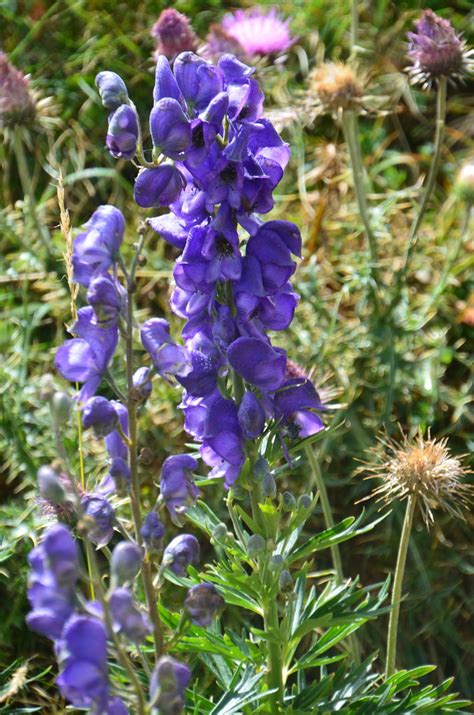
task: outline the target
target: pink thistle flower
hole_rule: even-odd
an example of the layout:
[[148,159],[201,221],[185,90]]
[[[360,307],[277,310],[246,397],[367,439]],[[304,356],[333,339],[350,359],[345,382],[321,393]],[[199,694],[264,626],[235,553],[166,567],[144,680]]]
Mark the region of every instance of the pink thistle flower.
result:
[[0,127],[27,123],[33,119],[35,115],[35,102],[32,94],[30,90],[28,79],[17,69],[10,63],[6,54],[0,51]]
[[157,47],[155,51],[155,56],[162,54],[171,59],[181,52],[190,51],[195,51],[198,43],[198,39],[193,29],[187,16],[171,8],[162,11],[158,19],[151,29],[151,35],[157,42]]
[[289,19],[283,21],[279,16],[276,8],[271,8],[266,14],[256,7],[248,11],[238,10],[225,16],[222,21],[222,26],[227,35],[235,39],[248,55],[268,55],[282,52],[288,49],[294,41],[291,37],[289,29]]

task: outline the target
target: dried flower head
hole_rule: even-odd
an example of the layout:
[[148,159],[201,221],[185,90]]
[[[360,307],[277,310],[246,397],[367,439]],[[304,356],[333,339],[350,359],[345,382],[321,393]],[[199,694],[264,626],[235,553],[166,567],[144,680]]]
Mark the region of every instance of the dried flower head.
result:
[[31,123],[35,117],[36,110],[34,97],[30,89],[28,78],[20,71],[11,64],[6,54],[0,51],[0,127],[22,125]]
[[197,50],[198,39],[193,29],[187,16],[179,12],[172,8],[169,8],[162,11],[158,19],[153,26],[150,33],[157,43],[157,47],[155,51],[155,56],[164,55],[170,59],[172,59],[181,52]]
[[401,442],[397,442],[387,437],[379,439],[380,445],[374,451],[377,462],[364,465],[363,471],[369,470],[369,478],[381,478],[384,482],[370,494],[379,501],[389,503],[395,500],[403,500],[411,495],[415,495],[425,523],[428,527],[434,522],[433,509],[441,508],[457,518],[463,518],[463,512],[468,506],[473,490],[471,485],[463,483],[462,478],[469,473],[463,466],[460,458],[452,456],[448,447],[446,438],[439,440],[432,439],[429,433],[425,440],[420,432],[414,437],[402,436]]
[[466,44],[461,35],[456,32],[449,21],[440,17],[428,8],[423,13],[420,20],[416,24],[416,32],[408,32],[409,45],[408,54],[414,63],[408,70],[413,83],[421,84],[425,88],[430,87],[432,83],[443,75],[452,81],[461,80],[474,70],[473,50],[467,48]]
[[319,107],[321,112],[337,112],[356,109],[360,107],[363,93],[362,85],[353,68],[346,64],[326,62],[316,67],[310,75],[310,82],[309,93]]

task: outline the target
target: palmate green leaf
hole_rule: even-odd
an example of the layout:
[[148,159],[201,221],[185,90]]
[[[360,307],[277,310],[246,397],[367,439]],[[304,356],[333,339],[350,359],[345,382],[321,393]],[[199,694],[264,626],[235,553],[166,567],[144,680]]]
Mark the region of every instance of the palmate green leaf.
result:
[[364,519],[365,510],[356,518],[352,516],[345,519],[338,524],[331,528],[321,532],[308,540],[298,548],[292,550],[287,556],[288,563],[291,563],[306,558],[319,551],[326,549],[372,530],[388,516],[386,514],[363,527],[359,528]]

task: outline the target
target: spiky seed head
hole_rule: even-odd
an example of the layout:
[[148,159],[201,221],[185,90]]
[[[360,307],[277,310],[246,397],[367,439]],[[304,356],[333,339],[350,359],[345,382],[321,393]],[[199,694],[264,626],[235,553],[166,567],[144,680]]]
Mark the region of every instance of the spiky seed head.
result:
[[12,65],[5,53],[0,52],[0,128],[29,124],[34,120],[36,111],[36,105],[34,97],[30,89],[28,78],[22,74],[22,72]]
[[354,71],[349,65],[342,63],[335,63],[327,62],[316,67],[312,72],[310,76],[310,92],[319,102],[324,110],[330,112],[341,110],[355,109],[359,107],[363,92],[363,88]]
[[429,433],[424,439],[420,430],[415,437],[411,438],[402,434],[402,440],[397,442],[389,438],[381,438],[373,453],[375,460],[365,465],[361,471],[369,471],[368,478],[381,478],[383,483],[370,494],[378,500],[387,503],[408,498],[411,494],[415,496],[427,528],[434,522],[433,510],[443,509],[455,517],[464,518],[463,513],[467,508],[474,492],[473,486],[463,482],[463,478],[470,472],[464,468],[461,459],[452,455],[447,445],[447,437],[439,440],[432,439]]
[[413,63],[408,69],[412,82],[425,88],[429,87],[442,76],[447,77],[451,82],[462,81],[466,76],[474,71],[474,61],[473,50],[468,48],[461,35],[456,32],[449,21],[440,17],[431,10],[427,8],[416,25],[416,32],[408,32],[409,45],[408,54]]

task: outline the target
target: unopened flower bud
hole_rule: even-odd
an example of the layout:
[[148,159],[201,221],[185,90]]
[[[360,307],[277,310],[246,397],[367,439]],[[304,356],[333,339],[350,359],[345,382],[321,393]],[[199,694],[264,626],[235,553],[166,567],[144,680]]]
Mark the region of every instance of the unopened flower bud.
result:
[[269,567],[270,571],[274,572],[278,572],[282,569],[284,564],[284,560],[282,556],[279,554],[274,554],[271,558],[269,562]]
[[287,569],[283,569],[280,574],[279,579],[279,587],[281,591],[285,592],[292,590],[293,586],[293,581],[290,573]]
[[270,469],[269,465],[267,461],[264,457],[260,455],[257,459],[254,466],[254,475],[256,482],[262,482],[265,476],[270,473]]
[[219,523],[215,528],[212,533],[212,537],[214,541],[218,542],[220,541],[224,541],[227,537],[228,533],[226,525],[223,523]]
[[96,84],[104,107],[113,110],[117,109],[120,105],[128,103],[129,100],[127,88],[122,78],[116,73],[109,71],[102,71],[96,77]]
[[148,551],[156,551],[160,549],[162,545],[162,539],[165,533],[165,527],[155,511],[150,511],[145,517],[143,525],[141,529],[141,534]]
[[310,495],[304,494],[298,498],[297,505],[298,510],[305,511],[306,511],[311,508],[312,504],[312,499]]
[[459,198],[469,204],[474,204],[474,160],[471,159],[464,164],[458,174],[455,185],[455,192]]
[[149,367],[142,367],[137,369],[133,376],[133,399],[140,404],[144,404],[151,394],[152,388],[151,371]]
[[126,104],[122,104],[113,113],[109,118],[106,140],[106,146],[113,157],[119,159],[132,159],[136,153],[139,134],[138,118],[135,109]]
[[200,626],[205,627],[209,626],[220,611],[224,608],[225,604],[224,599],[222,598],[213,584],[208,582],[204,582],[189,589],[185,602],[185,607],[193,623]]
[[291,492],[285,491],[282,496],[282,507],[285,512],[290,512],[294,510],[296,506],[296,500]]
[[264,475],[262,487],[262,493],[264,497],[269,498],[274,498],[276,494],[276,483],[274,478],[270,472]]
[[42,497],[50,502],[58,504],[64,502],[66,497],[64,489],[57,472],[49,466],[44,465],[38,471],[37,476],[39,491]]
[[121,541],[113,550],[111,562],[111,574],[119,585],[133,580],[137,575],[141,567],[142,557],[142,552],[138,545],[127,541]]
[[57,391],[52,395],[51,402],[51,409],[53,417],[57,424],[61,424],[67,422],[70,416],[72,408],[72,401],[69,395],[63,391]]
[[266,544],[265,540],[261,535],[257,534],[253,534],[249,539],[247,543],[247,547],[248,555],[252,558],[256,557],[264,552],[266,548]]
[[238,417],[244,438],[251,440],[255,439],[261,435],[264,429],[265,423],[265,413],[260,401],[253,392],[245,392],[238,410]]
[[191,677],[191,671],[187,665],[181,663],[169,656],[165,655],[159,659],[152,673],[150,684],[150,698],[152,706],[152,713],[159,713],[159,715],[178,715],[183,711],[185,702],[185,691]]
[[168,567],[176,574],[182,576],[186,574],[186,570],[189,565],[194,565],[198,564],[200,555],[200,548],[199,543],[196,537],[190,534],[181,534],[173,539],[166,547],[163,556],[163,564]]

